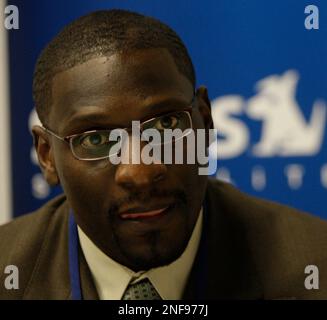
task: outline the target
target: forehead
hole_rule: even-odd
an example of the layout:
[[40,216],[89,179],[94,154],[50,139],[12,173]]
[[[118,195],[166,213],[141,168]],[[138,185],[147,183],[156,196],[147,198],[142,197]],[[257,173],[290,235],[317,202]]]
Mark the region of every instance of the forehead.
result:
[[193,89],[190,81],[180,73],[170,53],[165,49],[148,49],[116,54],[107,57],[98,57],[60,73],[55,76],[52,83],[52,104],[49,122],[59,130],[63,130],[72,120],[80,115],[97,115],[103,120],[107,120],[112,124],[122,124],[131,120],[136,120],[144,116],[150,107],[166,100],[179,100],[180,104],[184,104],[192,98]]

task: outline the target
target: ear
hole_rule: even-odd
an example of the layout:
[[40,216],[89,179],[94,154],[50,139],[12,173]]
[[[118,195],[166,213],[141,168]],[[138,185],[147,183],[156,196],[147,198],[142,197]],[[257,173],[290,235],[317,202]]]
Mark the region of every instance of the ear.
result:
[[37,154],[40,167],[45,178],[49,185],[54,186],[60,183],[55,164],[53,153],[53,148],[50,141],[48,134],[39,126],[33,126],[32,129],[33,138],[34,142],[34,146]]
[[206,87],[205,86],[201,86],[196,90],[196,95],[198,102],[199,107],[199,111],[202,117],[204,124],[206,132],[206,155],[208,155],[208,149],[210,145],[214,140],[215,142],[215,136],[212,129],[213,129],[213,121],[211,113],[211,104],[208,96],[208,92]]
[[203,119],[205,127],[205,129],[213,129],[213,122],[211,114],[211,104],[208,96],[208,92],[206,87],[205,86],[201,86],[197,89],[196,94],[196,96],[198,100],[199,108],[200,113]]

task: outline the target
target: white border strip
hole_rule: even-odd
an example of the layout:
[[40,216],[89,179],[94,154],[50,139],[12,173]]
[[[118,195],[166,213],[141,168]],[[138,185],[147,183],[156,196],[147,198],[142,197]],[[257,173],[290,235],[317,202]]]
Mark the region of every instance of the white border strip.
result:
[[0,225],[12,220],[12,195],[11,172],[11,160],[10,125],[9,108],[10,110],[9,97],[9,73],[8,46],[7,31],[4,27],[4,12],[6,1],[4,0],[0,0]]

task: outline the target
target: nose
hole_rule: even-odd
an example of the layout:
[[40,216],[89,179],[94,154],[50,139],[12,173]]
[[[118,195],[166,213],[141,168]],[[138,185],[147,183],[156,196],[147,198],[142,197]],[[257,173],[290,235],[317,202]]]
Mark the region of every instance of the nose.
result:
[[[142,148],[145,144],[137,140],[132,137],[127,144],[129,148],[126,150],[127,146],[122,148],[122,159],[128,157],[128,161],[122,161],[117,167],[115,174],[115,182],[122,187],[128,189],[143,189],[152,187],[154,183],[156,183],[164,179],[166,175],[167,171],[166,165],[160,162],[156,161],[155,163],[148,164],[142,163],[142,158],[140,159],[140,156]],[[138,161],[133,163],[134,158],[140,160]],[[140,143],[138,148],[136,143]]]
[[129,189],[142,189],[151,187],[155,183],[159,182],[159,181],[164,179],[167,169],[165,165],[161,164],[145,164],[139,163],[141,164],[120,164],[116,171],[115,178],[116,183],[124,188]]

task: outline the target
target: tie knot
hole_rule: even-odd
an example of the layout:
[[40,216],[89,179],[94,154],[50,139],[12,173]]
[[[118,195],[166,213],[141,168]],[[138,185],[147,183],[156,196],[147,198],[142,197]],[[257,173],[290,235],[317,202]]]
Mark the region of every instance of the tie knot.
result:
[[161,300],[160,296],[148,278],[145,278],[138,282],[133,284],[129,284],[123,295],[122,300]]

